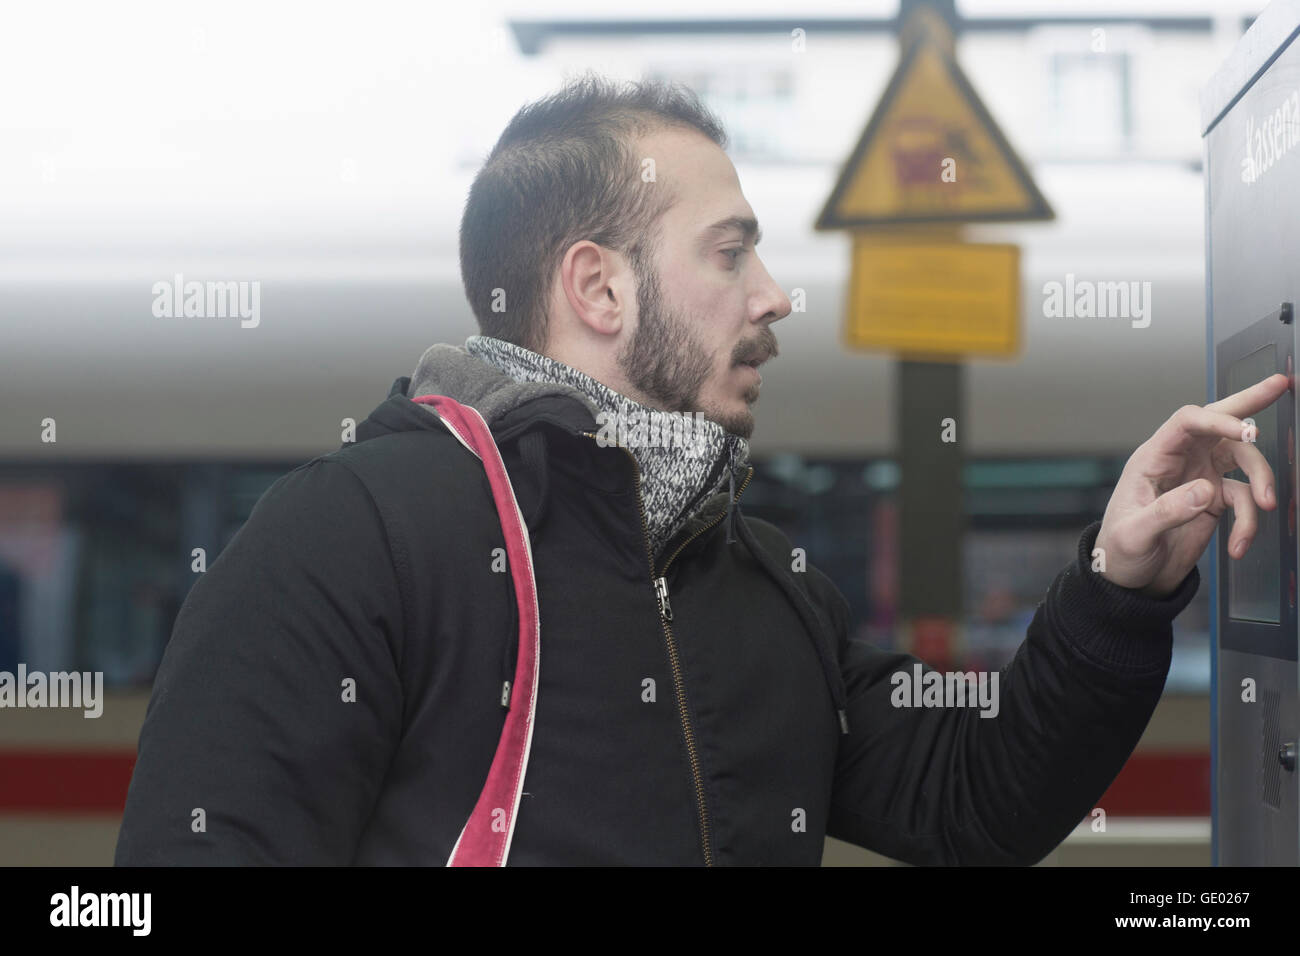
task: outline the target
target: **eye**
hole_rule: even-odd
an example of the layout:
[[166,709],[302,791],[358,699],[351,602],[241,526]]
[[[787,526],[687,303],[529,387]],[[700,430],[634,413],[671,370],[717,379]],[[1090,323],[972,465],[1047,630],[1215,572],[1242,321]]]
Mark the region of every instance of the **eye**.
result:
[[735,248],[720,250],[723,254],[729,257],[733,267],[738,258],[747,251],[742,247],[737,247]]

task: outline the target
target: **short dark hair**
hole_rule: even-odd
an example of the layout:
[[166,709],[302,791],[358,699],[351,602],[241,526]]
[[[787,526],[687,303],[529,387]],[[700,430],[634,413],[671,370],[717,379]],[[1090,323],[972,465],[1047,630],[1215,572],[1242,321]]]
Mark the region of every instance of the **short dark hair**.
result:
[[[639,279],[647,273],[657,245],[660,218],[676,199],[671,190],[642,188],[641,159],[634,154],[632,138],[664,128],[695,129],[725,150],[728,138],[720,122],[687,86],[649,79],[620,84],[590,72],[570,81],[557,92],[523,107],[514,115],[474,179],[460,225],[460,261],[464,288],[482,333],[540,352],[547,341],[548,301],[555,269],[570,246],[585,239],[628,256]],[[493,310],[498,288],[504,291],[504,311]]]

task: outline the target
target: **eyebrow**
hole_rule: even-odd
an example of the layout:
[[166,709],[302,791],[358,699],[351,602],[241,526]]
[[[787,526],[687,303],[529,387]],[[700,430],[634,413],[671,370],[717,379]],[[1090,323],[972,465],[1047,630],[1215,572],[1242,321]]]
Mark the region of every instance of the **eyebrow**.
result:
[[762,232],[756,219],[751,217],[737,216],[731,216],[718,221],[707,227],[702,234],[705,238],[710,236],[729,231],[740,231],[746,240],[752,240],[756,246],[761,240]]

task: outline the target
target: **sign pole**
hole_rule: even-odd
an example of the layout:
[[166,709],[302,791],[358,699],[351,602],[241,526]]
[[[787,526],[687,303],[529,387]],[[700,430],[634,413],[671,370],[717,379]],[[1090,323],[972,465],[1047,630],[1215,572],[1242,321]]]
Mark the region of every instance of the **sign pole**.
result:
[[[965,524],[962,473],[966,419],[964,413],[964,367],[960,360],[921,361],[901,356],[896,365],[895,398],[899,476],[899,622],[906,649],[939,670],[953,670],[956,662],[956,633],[962,613],[962,559]],[[950,58],[955,52],[952,0],[944,4],[950,9],[944,12],[927,3],[904,0],[900,5],[900,49],[909,49],[923,30]],[[945,441],[945,422],[951,418],[957,441]],[[961,226],[951,226],[944,230],[959,239]]]

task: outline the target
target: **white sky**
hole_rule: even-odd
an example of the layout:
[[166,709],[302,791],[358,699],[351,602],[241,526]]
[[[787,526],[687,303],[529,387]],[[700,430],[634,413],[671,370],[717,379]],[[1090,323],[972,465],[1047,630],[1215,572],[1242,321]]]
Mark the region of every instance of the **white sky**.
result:
[[[249,0],[216,3],[94,2],[7,4],[0,36],[0,237],[0,250],[78,232],[76,224],[101,223],[104,230],[120,230],[124,211],[155,210],[157,215],[198,202],[232,216],[266,214],[296,204],[309,209],[320,196],[350,195],[367,207],[447,194],[445,179],[481,129],[495,135],[523,99],[552,84],[536,60],[520,57],[505,24],[511,15],[554,18],[787,16],[792,8],[808,16],[890,16],[898,6],[889,0],[815,0],[795,5],[788,0],[660,0],[613,12],[607,0],[477,0],[469,3],[389,2],[272,2]],[[1262,8],[1262,3],[1095,0],[1085,3],[969,0],[960,6],[967,15],[1047,13],[1201,14]],[[158,235],[156,226],[140,221],[142,235]]]

